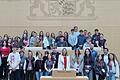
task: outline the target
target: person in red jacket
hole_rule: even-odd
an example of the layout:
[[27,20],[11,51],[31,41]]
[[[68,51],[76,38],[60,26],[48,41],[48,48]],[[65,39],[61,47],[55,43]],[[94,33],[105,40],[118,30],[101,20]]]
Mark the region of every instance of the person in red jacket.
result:
[[7,66],[7,59],[10,52],[10,48],[8,46],[8,42],[4,40],[2,43],[2,48],[1,46],[0,50],[2,57],[2,68],[3,78],[6,79],[8,78],[7,69],[8,71]]

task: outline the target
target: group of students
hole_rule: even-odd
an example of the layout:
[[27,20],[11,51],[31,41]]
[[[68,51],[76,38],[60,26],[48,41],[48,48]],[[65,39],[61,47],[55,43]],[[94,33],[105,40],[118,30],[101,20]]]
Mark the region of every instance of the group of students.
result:
[[[30,49],[28,52],[27,56],[25,56],[25,49],[23,48],[22,47],[18,53],[18,51],[16,47],[12,47],[12,49],[13,51],[8,55],[7,60],[7,64],[3,63],[5,64],[0,65],[0,74],[1,80],[3,79],[4,80],[40,80],[41,76],[52,76],[52,73],[53,69],[57,68],[59,70],[66,70],[75,69],[76,71],[76,76],[86,76],[90,79],[88,80],[117,80],[119,77],[119,66],[117,58],[114,53],[109,53],[108,47],[103,50],[104,53],[103,54],[99,53],[92,49],[92,46],[89,50],[89,48],[85,49],[84,53],[81,53],[79,49],[75,49],[75,51],[74,53],[70,55],[67,50],[66,48],[63,48],[61,53],[58,52],[57,49],[53,49],[51,53],[49,51],[45,51],[45,53],[44,54],[39,51],[38,52],[37,51],[35,56],[33,56],[33,53]],[[3,59],[4,61],[4,58]]]
[[92,35],[90,31],[84,30],[78,30],[78,27],[76,26],[72,29],[71,29],[70,33],[66,31],[63,34],[63,31],[59,31],[57,35],[53,32],[52,33],[48,32],[44,33],[43,31],[40,31],[38,35],[37,32],[33,31],[32,31],[30,35],[29,34],[27,30],[24,30],[23,34],[21,35],[23,36],[20,36],[12,37],[6,34],[2,37],[1,35],[0,38],[0,47],[2,47],[2,45],[3,41],[7,41],[8,45],[10,48],[14,45],[18,48],[20,48],[20,46],[27,47],[43,47],[43,49],[51,49],[55,47],[72,47],[74,49],[78,48],[86,50],[85,49],[85,48],[91,46],[89,45],[94,44],[95,47],[100,47],[105,48],[107,43],[106,39],[105,39],[103,34],[98,31],[100,30],[96,29],[94,31],[96,32]]
[[[5,34],[3,38],[1,36],[0,39],[0,79],[6,80],[10,79],[11,80],[31,80],[35,79],[36,80],[40,80],[41,75],[42,76],[51,76],[52,74],[53,69],[56,68],[60,70],[65,70],[70,69],[72,68],[76,70],[76,75],[79,76],[88,76],[89,80],[105,80],[103,79],[111,80],[115,80],[120,77],[119,76],[119,66],[117,58],[114,53],[109,53],[109,51],[107,47],[107,42],[102,33],[100,33],[98,29],[95,29],[95,33],[93,35],[89,32],[86,30],[82,30],[78,31],[78,27],[76,25],[72,30],[71,28],[71,33],[65,32],[59,31],[57,36],[55,36],[55,33],[51,33],[51,35],[48,31],[45,36],[43,32],[44,31],[40,31],[39,35],[34,31],[32,31],[30,36],[29,38],[28,31],[26,30],[24,31],[22,37],[17,36],[15,37],[14,38]],[[23,47],[43,47],[43,49],[51,49],[52,53],[48,52],[50,51],[45,51],[45,53],[37,52],[36,52],[36,56],[32,55],[34,54],[30,49],[27,53],[29,54],[25,53],[25,48]],[[72,47],[72,50],[76,51],[71,55],[69,55],[66,48],[63,48],[62,53],[59,53],[56,48],[57,47]],[[102,48],[104,53],[102,54],[93,49],[95,48],[93,47],[100,47]],[[86,51],[82,54],[79,50],[83,50]]]

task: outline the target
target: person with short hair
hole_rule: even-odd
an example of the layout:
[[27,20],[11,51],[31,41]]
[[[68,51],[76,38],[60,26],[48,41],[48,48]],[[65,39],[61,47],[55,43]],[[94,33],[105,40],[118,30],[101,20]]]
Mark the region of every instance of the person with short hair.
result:
[[97,46],[98,48],[98,43],[100,39],[100,33],[98,29],[95,29],[94,31],[95,33],[92,37],[92,42],[96,48]]
[[78,30],[78,26],[74,26],[74,32],[75,30],[74,34],[78,37],[80,34],[80,32]]
[[103,51],[104,52],[103,57],[104,61],[106,64],[107,66],[108,62],[108,58],[109,50],[108,48],[104,48]]
[[86,41],[86,37],[84,35],[83,30],[80,30],[80,35],[78,37],[78,43],[77,44],[78,48],[83,49],[83,46]]
[[57,47],[68,47],[68,43],[64,40],[64,36],[62,36],[61,35],[60,40],[61,41],[57,42]]
[[9,71],[10,76],[10,80],[21,80],[20,77],[19,71],[19,67],[20,61],[21,61],[19,52],[17,52],[17,47],[15,46],[13,46],[12,50],[13,48],[13,52],[10,53],[7,60],[9,64],[9,68],[10,72]]
[[60,41],[60,37],[63,36],[63,32],[61,30],[60,32],[59,30],[58,35],[55,40],[55,43],[58,43]]
[[20,62],[19,67],[19,71],[21,79],[21,80],[25,80],[25,79],[24,66],[26,58],[25,53],[25,48],[23,47],[21,47],[19,52],[21,61]]
[[71,46],[73,50],[76,48],[78,40],[76,35],[74,33],[74,29],[71,29],[71,33],[68,37],[68,42],[70,46]]

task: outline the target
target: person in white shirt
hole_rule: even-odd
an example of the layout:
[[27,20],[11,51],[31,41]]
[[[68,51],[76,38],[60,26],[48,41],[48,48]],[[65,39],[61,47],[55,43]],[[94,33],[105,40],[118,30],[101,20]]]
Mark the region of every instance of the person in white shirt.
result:
[[11,49],[14,51],[10,53],[7,60],[9,64],[10,76],[10,80],[20,80],[19,71],[19,64],[21,60],[20,59],[20,55],[18,51],[17,53],[17,48],[15,46]]
[[50,44],[52,44],[50,37],[50,33],[48,32],[47,31],[46,35],[43,40],[43,45],[44,49],[50,49]]
[[83,50],[86,50],[88,48],[89,50],[92,44],[91,39],[92,38],[87,38],[86,41],[83,46]]
[[107,80],[115,80],[119,79],[119,67],[118,62],[115,56],[115,54],[111,53],[108,54],[108,58],[107,71]]
[[69,70],[70,68],[70,58],[67,54],[67,49],[65,48],[63,48],[62,53],[63,54],[59,55],[58,64],[58,69],[61,70]]
[[103,57],[104,61],[106,64],[107,66],[108,62],[108,58],[109,50],[108,48],[104,48],[103,52],[104,51]]

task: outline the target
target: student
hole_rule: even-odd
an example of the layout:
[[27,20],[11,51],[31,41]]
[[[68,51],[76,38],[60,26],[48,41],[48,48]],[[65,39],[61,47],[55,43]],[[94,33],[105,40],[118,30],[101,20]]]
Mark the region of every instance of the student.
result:
[[71,29],[71,33],[68,37],[68,41],[69,45],[73,48],[71,49],[75,49],[78,41],[77,37],[74,33],[74,29]]
[[29,45],[30,47],[34,47],[37,37],[37,34],[34,30],[31,34]]
[[19,52],[17,52],[17,47],[15,46],[13,46],[12,50],[13,48],[13,52],[9,54],[8,59],[7,60],[9,64],[9,68],[10,72],[9,71],[10,76],[10,80],[21,80],[20,77],[19,71],[19,67],[20,61],[21,61]]
[[88,37],[88,31],[85,29],[83,32],[84,36],[87,37]]
[[10,48],[10,52],[12,52],[13,40],[12,36],[11,38],[8,39],[8,47]]
[[[45,63],[45,62],[48,58],[48,56],[49,52],[47,51],[45,51],[43,57],[43,64],[46,64]],[[46,65],[44,65],[43,76],[45,76],[46,70],[45,71],[45,66]]]
[[22,39],[22,44],[24,47],[28,47],[29,46],[29,42],[28,35],[27,34],[23,34]]
[[24,67],[25,62],[26,58],[24,50],[26,50],[22,47],[21,47],[19,52],[21,61],[20,60],[19,68],[21,80],[25,80]]
[[77,26],[74,26],[74,31],[76,32],[74,32],[77,37],[80,35],[80,31],[79,33],[78,28]]
[[2,57],[2,69],[3,71],[2,72],[4,73],[3,78],[6,79],[8,78],[8,73],[7,75],[8,71],[7,73],[8,70],[7,65],[8,62],[7,61],[8,56],[10,53],[10,48],[8,46],[8,42],[4,40],[2,44],[2,48],[0,50]]
[[58,69],[61,70],[69,70],[70,68],[70,58],[67,53],[67,49],[65,48],[62,49],[62,53],[63,54],[59,55],[58,64]]
[[34,57],[35,61],[38,59],[38,54],[39,56],[40,51],[37,51]]
[[21,48],[19,47],[22,46],[22,42],[20,37],[18,36],[17,35],[14,39],[13,43],[17,48]]
[[115,56],[115,54],[111,53],[109,54],[108,55],[108,61],[107,70],[108,68],[107,75],[107,80],[117,80],[119,77],[119,66]]
[[24,35],[25,33],[28,37],[28,31],[25,29],[23,32]]
[[2,80],[3,76],[2,75],[2,58],[1,60],[2,56],[0,51],[0,80]]
[[103,55],[101,54],[100,53],[97,57],[95,65],[95,68],[96,80],[104,80],[106,78],[107,70],[107,66],[104,61],[103,59]]
[[44,46],[43,45],[44,33],[45,32],[41,31],[39,33],[39,39],[41,46],[40,47]]
[[38,56],[38,58],[35,63],[35,68],[36,80],[40,80],[40,77],[44,75],[43,74],[44,66],[42,53],[39,53]]
[[45,76],[52,76],[52,71],[54,68],[54,61],[51,54],[49,52],[48,57],[48,58],[45,62],[45,69],[46,71]]
[[0,36],[0,49],[2,46],[2,36]]
[[3,41],[8,41],[8,34],[4,34],[3,39]]
[[108,62],[108,58],[109,50],[110,49],[106,48],[104,49],[103,50],[104,54],[103,55],[104,62],[105,62],[107,66]]
[[100,35],[99,46],[100,47],[104,49],[105,47],[106,49],[107,42],[106,44],[106,39],[105,39],[103,34],[101,33]]
[[57,44],[57,47],[68,47],[68,45],[66,41],[64,41],[64,36],[62,36],[61,35],[60,40]]
[[99,53],[92,48],[94,48],[94,44],[91,44],[90,48],[91,52],[92,59],[94,67],[93,70],[93,80],[96,80],[95,67],[96,59],[98,54]]
[[86,50],[88,47],[90,49],[91,44],[92,46],[91,38],[87,38],[86,41],[83,46],[83,50]]
[[83,30],[80,30],[80,35],[78,37],[78,43],[77,44],[80,49],[83,49],[83,46],[86,41],[86,37],[84,35]]
[[47,31],[46,35],[43,40],[43,48],[46,49],[51,49],[50,44],[51,46],[52,42],[50,38],[50,33],[48,32]]
[[53,47],[52,52],[53,53],[51,53],[55,63],[55,67],[53,68],[58,68],[58,59],[60,54],[55,47],[54,49]]
[[83,76],[83,67],[84,63],[83,65],[84,61],[84,57],[83,54],[81,54],[79,49],[76,49],[75,52],[75,54],[71,55],[71,68],[77,69],[76,70],[76,75],[79,76]]
[[51,38],[52,44],[50,45],[52,48],[55,47],[55,33],[51,33]]
[[85,51],[84,56],[84,68],[83,69],[85,77],[86,76],[90,79],[88,80],[93,80],[93,64],[92,57],[90,49],[87,48]]
[[68,35],[69,37],[68,32],[64,32],[64,41],[66,41],[68,45],[68,37]]
[[95,33],[92,37],[92,42],[96,48],[97,46],[98,48],[98,42],[100,39],[100,33],[98,29],[93,30],[95,31]]
[[35,42],[34,47],[41,47],[41,45],[40,41],[38,37],[36,37],[36,41]]
[[63,36],[63,33],[64,32],[60,31],[59,30],[58,35],[55,40],[56,44],[57,43],[60,41],[60,37]]
[[24,69],[26,74],[26,80],[33,80],[34,72],[34,67],[35,69],[34,64],[35,58],[34,60],[33,54],[31,50],[29,50],[28,53],[28,57],[27,57],[24,65]]

